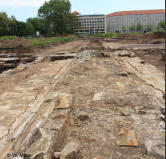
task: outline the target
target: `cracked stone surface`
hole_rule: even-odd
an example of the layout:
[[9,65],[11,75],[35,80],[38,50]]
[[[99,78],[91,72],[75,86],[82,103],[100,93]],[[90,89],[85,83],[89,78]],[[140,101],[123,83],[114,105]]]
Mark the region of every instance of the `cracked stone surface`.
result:
[[[165,142],[165,123],[161,118],[164,107],[164,98],[165,90],[164,73],[152,64],[143,63],[141,58],[135,56],[135,52],[124,50],[118,50],[124,55],[119,57],[119,53],[116,53],[119,44],[115,47],[108,43],[101,45],[100,40],[87,40],[83,41],[82,40],[71,43],[65,44],[63,50],[62,45],[55,47],[49,49],[35,54],[38,58],[33,63],[21,64],[15,68],[4,72],[0,74],[0,138],[0,158],[4,159],[8,159],[7,153],[21,153],[30,154],[32,159],[53,159],[55,152],[59,152],[58,157],[64,150],[65,146],[76,142],[79,146],[79,159],[160,159],[164,159]],[[56,53],[58,56],[71,55],[68,59],[64,58],[51,60],[48,56],[57,58]],[[71,152],[75,151],[74,146],[69,147],[65,152]],[[105,51],[108,56],[105,56],[100,49]],[[127,55],[132,52],[132,56]]]

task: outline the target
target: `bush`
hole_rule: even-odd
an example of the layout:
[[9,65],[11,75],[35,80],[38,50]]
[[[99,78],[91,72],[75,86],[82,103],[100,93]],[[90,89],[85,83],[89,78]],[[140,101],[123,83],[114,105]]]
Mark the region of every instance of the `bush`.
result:
[[157,28],[158,26],[158,30],[163,29],[161,30],[165,30],[166,24],[165,26],[165,21],[161,21],[159,22]]
[[139,32],[143,31],[144,27],[143,29],[143,25],[142,25],[139,23],[138,22],[136,29],[138,32]]
[[156,30],[158,31],[153,31],[152,34],[153,35],[157,33],[164,33],[164,31],[160,30]]
[[134,32],[136,31],[136,26],[135,25],[132,25],[129,27],[129,31]]
[[127,30],[125,26],[123,24],[122,29],[122,30],[124,34]]
[[148,32],[154,31],[153,30],[154,26],[152,25],[147,25],[146,30]]

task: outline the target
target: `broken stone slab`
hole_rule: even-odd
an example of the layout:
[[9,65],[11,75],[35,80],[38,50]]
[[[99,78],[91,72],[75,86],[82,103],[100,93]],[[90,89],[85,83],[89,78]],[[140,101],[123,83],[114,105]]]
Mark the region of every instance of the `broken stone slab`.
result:
[[31,58],[26,57],[26,58],[21,59],[21,62],[24,63],[29,63],[34,61],[34,58],[33,57]]
[[73,58],[77,57],[73,54],[65,54],[63,55],[51,56],[50,59],[51,57],[51,61],[59,60],[63,60],[71,58]]
[[6,62],[0,62],[0,66],[3,66],[5,63]]
[[149,140],[145,141],[146,154],[147,153],[148,155],[152,155],[160,159],[165,159],[165,145],[154,145],[154,143],[150,140]]
[[4,66],[6,68],[15,68],[17,65],[18,64],[12,63],[5,63]]
[[126,134],[125,133],[124,129],[120,129],[120,130],[117,134],[118,136],[122,135]]
[[102,47],[106,50],[109,51],[113,51],[114,49],[109,45],[105,43],[102,43]]
[[125,90],[125,88],[126,88],[124,84],[120,82],[116,82],[116,83],[120,90]]
[[165,159],[165,146],[163,145],[157,145],[159,146],[152,147],[152,154],[160,159]]
[[20,58],[0,58],[0,62],[11,63],[18,63],[20,60]]
[[17,67],[17,64],[11,63],[6,63],[2,65],[0,65],[0,72],[7,71],[5,70],[11,69],[15,69],[13,68]]
[[82,112],[78,114],[78,119],[82,121],[84,121],[88,119],[89,118],[88,114],[84,113],[86,112]]
[[160,108],[161,113],[164,115],[165,115],[165,108]]
[[138,114],[146,114],[146,110],[142,109],[144,108],[135,107],[135,112]]
[[104,57],[110,57],[110,53],[107,51],[105,51],[101,50],[101,55]]
[[61,152],[55,152],[54,155],[55,159],[60,159]]
[[165,121],[165,115],[161,114],[160,116],[161,120]]
[[68,94],[64,94],[66,93],[62,94],[59,94],[58,97],[58,105],[55,107],[58,109],[65,109],[70,108],[70,104],[72,100],[72,96]]
[[151,152],[152,148],[152,144],[151,140],[147,140],[145,143],[145,146],[147,153]]
[[13,53],[9,53],[11,54],[8,54],[8,58],[17,58],[17,54]]
[[7,58],[8,56],[8,54],[0,54],[0,58]]
[[16,68],[18,72],[19,71],[23,71],[27,69],[27,66],[23,65],[25,64],[21,64]]
[[122,116],[129,116],[130,115],[129,108],[127,107],[123,108],[120,108],[119,110]]
[[73,54],[63,54],[61,55],[53,55],[45,56],[43,60],[41,61],[53,61],[60,60],[64,60],[72,58],[75,58],[77,56]]
[[134,53],[126,50],[118,50],[120,51],[115,51],[114,54],[119,56],[122,57],[133,57],[134,55]]
[[102,100],[104,96],[104,92],[99,92],[101,93],[96,93],[93,98],[93,101],[98,101]]
[[116,144],[119,146],[128,146],[137,147],[138,146],[138,142],[136,138],[136,135],[134,130],[129,130],[129,131],[125,133],[125,134],[121,136],[117,139]]
[[74,142],[71,142],[66,145],[65,146],[63,150],[62,150],[60,155],[60,159],[78,159],[79,157],[80,145],[78,143]]
[[16,56],[20,58],[33,58],[33,55],[29,54],[17,54]]
[[121,76],[126,77],[128,76],[128,72],[119,72],[117,75]]
[[44,56],[37,56],[36,55],[35,60],[36,63],[42,61],[46,61]]
[[60,55],[68,54],[68,52],[64,51],[62,51],[55,54]]
[[29,147],[41,137],[42,135],[39,128],[35,127],[37,128],[34,128],[27,138],[26,142],[26,146]]

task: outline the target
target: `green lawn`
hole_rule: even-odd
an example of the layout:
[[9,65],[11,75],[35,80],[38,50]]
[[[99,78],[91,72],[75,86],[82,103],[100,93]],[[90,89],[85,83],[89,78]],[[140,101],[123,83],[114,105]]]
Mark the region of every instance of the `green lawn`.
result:
[[68,36],[66,37],[59,37],[51,38],[47,38],[43,40],[42,40],[38,38],[33,39],[29,39],[31,43],[29,46],[30,47],[35,46],[48,45],[46,44],[58,43],[71,41],[77,38],[76,36]]
[[14,36],[0,36],[0,40],[11,39],[16,39],[18,37]]
[[99,37],[115,37],[119,35],[118,33],[106,33],[108,34],[102,33],[97,33],[99,34],[90,35],[88,36],[92,38]]

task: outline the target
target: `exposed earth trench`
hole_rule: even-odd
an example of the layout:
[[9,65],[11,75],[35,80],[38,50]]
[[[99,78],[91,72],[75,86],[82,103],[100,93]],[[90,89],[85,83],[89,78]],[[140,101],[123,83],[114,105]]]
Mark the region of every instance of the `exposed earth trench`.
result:
[[[6,54],[0,54],[0,66],[5,66],[5,69],[1,67],[0,84],[0,158],[5,159],[13,158],[40,159],[165,159],[165,152],[165,85],[163,68],[154,64],[146,58],[142,59],[138,51],[147,52],[148,49],[155,53],[156,48],[143,48],[135,49],[135,46],[121,48],[113,43],[98,39],[94,40],[85,39],[71,42],[45,50],[40,50],[34,54],[14,54],[10,53]],[[162,54],[165,48],[158,48],[158,52]],[[9,62],[14,67],[8,67]]]

